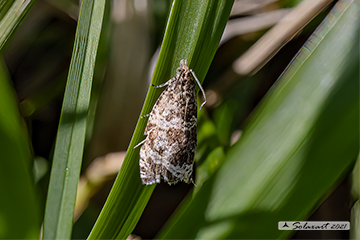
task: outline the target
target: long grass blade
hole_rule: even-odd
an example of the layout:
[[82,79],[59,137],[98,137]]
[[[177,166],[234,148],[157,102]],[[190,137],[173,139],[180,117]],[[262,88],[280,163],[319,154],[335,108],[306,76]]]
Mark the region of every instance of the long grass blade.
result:
[[44,224],[44,239],[70,239],[73,221],[74,209],[76,193],[83,153],[87,119],[87,114],[89,106],[93,76],[95,62],[100,35],[105,5],[105,0],[84,0],[81,7],[74,48],[64,98],[56,141],[50,181],[46,205]]
[[[180,59],[187,59],[190,67],[195,71],[198,78],[202,81],[206,74],[216,50],[227,21],[229,17],[233,1],[223,0],[213,0],[187,1],[175,0],[173,3],[166,30],[159,57],[152,80],[153,84],[157,85],[166,81],[176,74],[176,69],[179,65]],[[89,239],[124,239],[131,233],[139,219],[154,189],[155,185],[149,186],[142,186],[139,174],[139,148],[133,149],[144,137],[143,135],[146,123],[146,119],[139,119],[137,126],[128,149],[123,165],[100,215],[89,236]],[[150,112],[161,90],[150,87],[145,101],[141,115],[144,115]]]
[[359,1],[345,0],[337,3],[331,13],[304,46],[298,56],[260,104],[238,142],[230,149],[221,168],[205,182],[189,204],[184,204],[170,220],[159,235],[159,239],[239,239],[280,239],[287,238],[294,232],[290,231],[279,231],[276,223],[280,221],[296,221],[305,220],[346,176],[351,170],[359,152],[359,30],[358,18]]
[[17,98],[9,77],[7,73],[5,65],[1,58],[0,63],[0,158],[0,190],[1,194],[0,201],[0,239],[34,239],[39,237],[40,231],[40,215],[35,186],[34,179],[32,174],[33,166],[29,137],[25,123],[20,115],[18,107]]
[[33,4],[34,0],[16,0],[14,1],[4,1],[6,2],[1,1],[0,6],[0,52],[2,49],[13,32],[19,24],[31,6]]

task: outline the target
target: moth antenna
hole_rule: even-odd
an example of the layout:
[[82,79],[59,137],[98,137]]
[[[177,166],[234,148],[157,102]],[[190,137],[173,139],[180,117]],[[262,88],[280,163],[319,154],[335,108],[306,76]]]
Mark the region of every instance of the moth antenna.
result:
[[200,105],[199,112],[203,106],[206,102],[207,100],[206,101],[206,96],[204,91],[200,83],[200,82],[196,76],[193,70],[191,68],[190,71],[192,74],[202,93],[204,98],[204,102]]

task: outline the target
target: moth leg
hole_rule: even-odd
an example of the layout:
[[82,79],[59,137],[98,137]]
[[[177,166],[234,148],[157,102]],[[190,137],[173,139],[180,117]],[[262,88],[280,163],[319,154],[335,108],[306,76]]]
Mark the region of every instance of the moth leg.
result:
[[150,129],[149,130],[145,129],[144,135],[149,135],[151,132],[152,131],[157,128],[155,127],[157,126],[154,127]]
[[173,81],[174,81],[175,78],[172,78],[170,79],[164,83],[159,85],[158,85],[151,84],[152,86],[156,88],[160,88],[164,87],[168,85]]
[[[135,146],[132,148],[134,149],[138,147],[143,144],[146,140],[147,138],[144,139],[144,140],[139,143]],[[144,135],[148,135],[151,131],[155,129],[155,127],[151,129],[147,132],[148,133]]]
[[[134,148],[134,149],[143,144],[144,144],[145,140],[146,142],[147,136],[146,138],[137,144],[136,145]],[[147,135],[151,132],[151,131],[155,129],[155,127],[151,129],[146,133],[144,134]]]
[[132,148],[134,149],[138,147],[143,144],[146,140],[146,137],[144,140],[139,143],[135,146]]
[[140,117],[141,119],[144,118],[151,116],[150,115],[150,113],[146,114]]
[[151,84],[151,86],[155,87],[156,88],[161,88],[168,85],[169,83],[169,81],[166,82],[162,84],[158,85]]

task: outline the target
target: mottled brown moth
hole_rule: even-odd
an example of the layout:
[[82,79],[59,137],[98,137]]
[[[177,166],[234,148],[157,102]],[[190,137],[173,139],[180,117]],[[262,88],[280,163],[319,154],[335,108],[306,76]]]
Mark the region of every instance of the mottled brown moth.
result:
[[133,148],[143,144],[140,150],[140,176],[143,184],[149,185],[157,183],[160,183],[161,178],[170,185],[175,184],[181,181],[188,183],[193,182],[192,176],[194,155],[197,142],[197,114],[196,85],[194,81],[197,83],[204,97],[204,102],[201,104],[200,109],[206,103],[206,97],[203,89],[193,70],[188,67],[186,60],[181,60],[176,76],[172,78],[163,84],[156,86],[152,85],[158,88],[167,86],[157,100],[151,112],[143,117],[149,117],[144,134],[147,138]]

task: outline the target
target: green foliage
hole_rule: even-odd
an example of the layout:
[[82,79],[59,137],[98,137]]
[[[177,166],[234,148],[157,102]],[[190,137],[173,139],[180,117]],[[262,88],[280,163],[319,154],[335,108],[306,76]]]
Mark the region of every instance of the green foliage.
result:
[[[224,94],[222,101],[211,112],[201,111],[198,120],[198,145],[195,158],[196,170],[196,185],[163,228],[158,235],[158,239],[190,239],[289,238],[292,231],[278,231],[276,227],[278,221],[289,220],[306,220],[311,214],[350,171],[359,153],[359,30],[358,19],[359,3],[351,0],[344,0],[339,2],[308,41],[282,76],[267,93],[246,121],[244,131],[233,132],[243,125],[248,109],[241,103],[250,101],[251,95],[258,84],[256,77],[245,79],[230,91]],[[85,142],[87,123],[94,117],[89,115],[90,96],[96,103],[98,96],[91,93],[95,64],[106,1],[83,0],[80,12],[74,46],[57,134],[44,219],[44,239],[71,239],[75,199]],[[39,236],[41,220],[37,196],[34,185],[31,145],[23,120],[20,116],[14,91],[5,67],[0,65],[0,190],[6,197],[0,198],[0,238],[35,238]],[[151,83],[157,85],[173,77],[181,59],[186,59],[202,83],[216,52],[234,1],[230,0],[207,0],[191,1],[173,0],[164,38]],[[125,239],[135,228],[156,186],[142,186],[139,176],[139,149],[132,148],[144,139],[145,119],[139,119],[120,171],[104,206],[88,238],[93,239]],[[14,31],[33,2],[14,0],[0,4],[0,52],[9,41]],[[141,115],[149,113],[162,90],[150,87],[144,103]],[[38,111],[54,93],[62,91],[55,87],[53,92],[43,92],[34,101]],[[35,111],[23,101],[22,105],[26,116],[31,116]],[[357,222],[359,218],[358,200],[353,210],[353,221]],[[281,4],[294,4],[299,1],[282,1]],[[101,64],[106,65],[107,58],[104,54]],[[235,135],[242,136],[233,145]],[[355,228],[353,236],[360,232]],[[103,49],[108,41],[104,40]]]
[[[227,1],[204,0],[200,1],[174,1],[168,22],[159,57],[152,80],[153,84],[157,85],[166,81],[176,74],[175,70],[179,65],[180,59],[187,59],[189,65],[196,73],[198,78],[202,81],[206,74],[216,50],[229,15],[233,1]],[[127,237],[131,233],[135,226],[153,191],[155,186],[143,186],[140,181],[138,164],[139,156],[139,149],[132,148],[143,139],[143,135],[146,123],[146,119],[140,119],[136,128],[121,169],[103,209],[88,239],[110,239],[117,238],[122,239]],[[149,113],[161,91],[158,89],[150,88],[142,111],[142,115]]]
[[297,57],[273,88],[268,93],[253,114],[249,123],[239,141],[228,152],[224,163],[218,171],[201,186],[194,198],[181,206],[159,235],[160,239],[179,239],[198,238],[202,239],[269,238],[288,238],[291,231],[278,231],[275,226],[277,222],[289,219],[305,220],[344,176],[344,175],[353,164],[359,151],[358,135],[359,131],[359,105],[358,101],[359,57],[359,27],[355,20],[358,8],[358,4],[348,1],[338,5],[313,35]]
[[0,66],[0,159],[0,190],[1,194],[0,201],[0,238],[3,239],[15,238],[19,239],[36,238],[39,236],[40,224],[40,215],[32,172],[32,162],[29,138],[25,124],[20,115],[15,94],[5,67],[1,59]]
[[[32,166],[31,145],[25,124],[19,113],[16,96],[5,66],[1,57],[0,68],[0,169],[0,189],[2,197],[0,199],[0,238],[4,239],[13,238],[22,239],[39,237],[40,219],[39,204],[37,200],[32,170]],[[24,3],[20,0],[14,1],[2,1],[0,5],[0,52],[30,6],[33,2]]]
[[87,118],[90,100],[94,68],[99,39],[100,38],[101,26],[106,1],[83,1],[81,8],[72,60],[68,77],[59,125],[55,148],[45,212],[44,225],[44,239],[70,239],[71,235],[76,194],[84,147]]
[[30,1],[18,0],[9,0],[7,1],[1,1],[0,6],[0,52],[8,40],[8,39],[19,24],[26,13],[31,6],[33,4],[34,0]]

